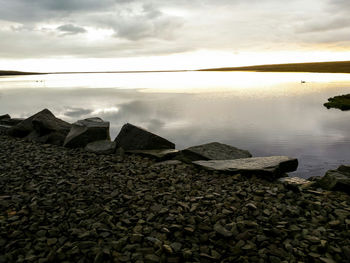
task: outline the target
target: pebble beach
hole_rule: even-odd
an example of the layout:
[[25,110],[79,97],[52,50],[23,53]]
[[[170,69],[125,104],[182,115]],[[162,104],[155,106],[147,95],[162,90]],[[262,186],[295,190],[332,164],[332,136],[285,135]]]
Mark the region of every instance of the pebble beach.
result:
[[41,144],[1,135],[0,140],[0,262],[274,262],[350,262],[350,197],[346,193],[316,189],[294,190],[279,182],[270,182],[253,175],[249,176],[233,175],[202,170],[192,165],[174,161],[160,162],[133,154],[121,154],[99,155],[80,149],[71,149],[48,144]]

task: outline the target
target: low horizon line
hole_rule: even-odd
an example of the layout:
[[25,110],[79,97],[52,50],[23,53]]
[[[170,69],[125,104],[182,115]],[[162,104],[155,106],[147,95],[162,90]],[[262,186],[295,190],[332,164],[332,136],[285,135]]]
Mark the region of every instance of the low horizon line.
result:
[[[7,75],[33,75],[74,74],[97,74],[101,73],[105,74],[120,73],[156,73],[179,72],[208,71],[238,71],[277,72],[297,72],[306,72],[317,73],[315,70],[322,70],[318,73],[338,73],[339,68],[330,70],[327,68],[321,67],[323,66],[332,65],[330,64],[336,65],[345,64],[345,71],[343,67],[339,73],[350,73],[350,60],[344,61],[335,61],[313,62],[287,63],[266,64],[262,64],[246,66],[225,67],[211,68],[194,69],[156,70],[132,70],[120,71],[122,70],[114,71],[70,71],[66,72],[62,71],[52,72],[30,72],[10,70],[0,70],[0,75],[4,76]],[[294,66],[299,67],[307,66],[311,66],[314,68],[308,70],[304,68],[290,68]]]

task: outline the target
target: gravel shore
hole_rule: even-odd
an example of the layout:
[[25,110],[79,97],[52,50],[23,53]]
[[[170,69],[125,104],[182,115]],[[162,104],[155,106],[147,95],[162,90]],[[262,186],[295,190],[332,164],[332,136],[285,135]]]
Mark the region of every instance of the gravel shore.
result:
[[158,164],[153,160],[135,155],[96,155],[80,149],[71,149],[45,144],[38,144],[0,135],[0,262],[273,262],[350,262],[350,196],[340,192],[311,191],[305,190],[301,192],[290,190],[281,183],[265,181],[254,176],[248,179],[239,175],[232,176],[225,174],[206,172],[187,164]]

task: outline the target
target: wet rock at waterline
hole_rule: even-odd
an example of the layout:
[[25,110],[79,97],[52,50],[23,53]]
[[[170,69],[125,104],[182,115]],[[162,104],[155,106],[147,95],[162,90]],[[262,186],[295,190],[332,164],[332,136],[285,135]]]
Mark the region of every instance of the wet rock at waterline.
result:
[[78,121],[73,124],[64,142],[64,146],[71,148],[85,147],[88,143],[101,140],[110,140],[110,135],[109,131],[110,123],[102,120],[101,118],[96,117],[90,118]]
[[274,178],[283,176],[285,173],[295,171],[298,165],[298,161],[296,158],[292,158],[285,156],[272,156],[268,157],[259,157],[249,158],[230,160],[221,160],[199,161],[195,161],[192,163],[207,170],[212,170],[231,173],[236,174],[240,173],[243,174],[247,174],[266,175],[268,180],[270,177]]
[[329,190],[333,190],[342,191],[347,193],[350,194],[350,165],[341,165],[335,170],[330,170],[326,172],[326,173],[321,179],[317,180],[316,184],[325,189]]
[[116,143],[108,140],[99,140],[101,141],[97,141],[89,143],[86,145],[85,150],[98,154],[113,154],[116,150]]
[[249,151],[240,149],[229,145],[216,142],[204,144],[203,145],[193,146],[183,150],[176,156],[176,159],[181,160],[185,162],[190,162],[200,160],[227,160],[253,157]]
[[115,140],[117,147],[121,147],[125,150],[147,150],[168,149],[175,149],[175,144],[167,140],[142,128],[136,126],[132,124],[126,123],[122,128]]
[[40,142],[45,143],[49,143],[58,145],[62,145],[66,136],[71,128],[71,124],[64,121],[55,117],[48,109],[45,109],[32,116],[20,122],[8,130],[8,134],[15,137],[26,138],[27,140],[31,140]]

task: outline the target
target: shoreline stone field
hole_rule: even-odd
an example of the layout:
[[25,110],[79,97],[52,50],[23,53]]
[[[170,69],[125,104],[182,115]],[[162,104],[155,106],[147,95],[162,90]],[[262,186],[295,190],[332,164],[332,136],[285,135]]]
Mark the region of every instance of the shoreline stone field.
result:
[[[6,135],[9,129],[16,130],[15,126],[6,124],[13,122],[7,115],[0,131],[0,262],[250,262],[350,262],[350,198],[348,194],[350,173],[348,164],[330,172],[325,178],[315,178],[311,181],[286,177],[281,180],[269,180],[254,169],[248,173],[231,173],[215,170],[207,170],[193,164],[192,159],[208,152],[203,150],[236,152],[236,148],[216,143],[196,148],[196,155],[183,150],[180,160],[173,158],[177,151],[164,149],[163,141],[138,128],[137,133],[141,138],[145,132],[147,140],[137,140],[138,146],[145,142],[148,150],[150,141],[162,142],[158,149],[142,151],[126,151],[115,146],[122,143],[120,137],[116,143],[110,141],[107,124],[100,120],[88,120],[90,129],[81,129],[77,134],[76,140],[82,145],[91,145],[87,148],[64,147],[58,143],[63,141],[61,123],[45,111],[45,119],[35,118],[34,125],[26,123],[27,135],[23,138],[16,138]],[[297,161],[293,165],[284,171],[296,169]],[[254,162],[254,158],[249,161],[242,156],[243,163]],[[164,161],[164,155],[169,155],[173,159]],[[91,129],[96,130],[102,136],[97,136]],[[321,182],[330,189],[321,188]],[[204,161],[212,163],[207,156]],[[340,191],[331,191],[333,186]]]

